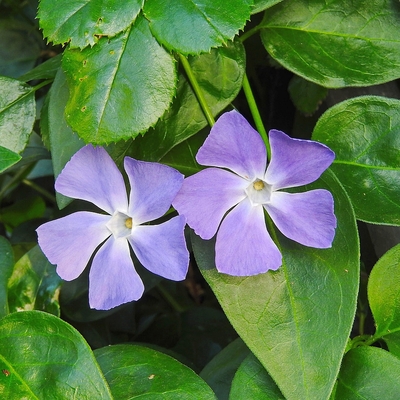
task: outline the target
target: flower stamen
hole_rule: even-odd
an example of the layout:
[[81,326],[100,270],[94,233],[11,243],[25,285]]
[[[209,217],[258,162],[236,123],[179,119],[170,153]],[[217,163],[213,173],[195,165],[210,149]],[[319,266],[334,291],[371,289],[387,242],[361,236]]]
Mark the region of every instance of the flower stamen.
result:
[[253,188],[258,191],[263,190],[265,186],[263,181],[259,180],[258,180],[253,183]]
[[131,219],[130,217],[126,219],[125,222],[125,227],[129,229],[132,229],[132,217]]

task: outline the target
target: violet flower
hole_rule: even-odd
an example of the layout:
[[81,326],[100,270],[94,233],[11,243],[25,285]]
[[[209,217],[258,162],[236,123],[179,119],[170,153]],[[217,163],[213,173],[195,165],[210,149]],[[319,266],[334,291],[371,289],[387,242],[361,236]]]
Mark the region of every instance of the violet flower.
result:
[[260,136],[238,112],[232,111],[222,115],[215,124],[196,157],[198,164],[222,168],[207,168],[184,180],[182,187],[172,204],[178,212],[186,217],[188,225],[203,239],[209,240],[216,234],[215,260],[218,271],[235,276],[249,276],[277,269],[282,263],[281,253],[267,231],[264,213],[264,208],[278,229],[287,237],[306,246],[317,248],[331,248],[335,232],[336,220],[333,210],[333,197],[329,191],[321,189],[312,190],[300,193],[288,193],[280,190],[312,183],[333,163],[334,153],[326,146],[315,141],[294,139],[277,130],[270,130],[269,135],[271,151],[271,160],[267,168],[267,157],[265,145]]
[[69,281],[79,277],[95,252],[89,275],[89,303],[91,308],[106,310],[127,302],[139,299],[143,293],[144,286],[134,267],[130,254],[130,246],[139,260],[146,269],[165,278],[178,281],[184,279],[187,273],[189,257],[184,238],[185,217],[178,216],[158,225],[142,225],[164,215],[182,185],[183,177],[178,171],[165,165],[149,162],[138,161],[129,157],[125,157],[124,166],[131,187],[129,202],[123,177],[113,160],[103,148],[88,145],[78,151],[66,165],[56,181],[55,187],[58,192],[70,197],[90,201],[108,214],[88,212],[76,212],[60,219],[48,222],[37,229],[39,245],[51,263],[57,264],[57,272],[62,279]]

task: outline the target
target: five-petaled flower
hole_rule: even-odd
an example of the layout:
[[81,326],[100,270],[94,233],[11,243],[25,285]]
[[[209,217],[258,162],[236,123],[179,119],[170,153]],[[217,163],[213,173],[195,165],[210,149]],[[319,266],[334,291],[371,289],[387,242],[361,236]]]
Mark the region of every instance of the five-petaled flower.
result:
[[39,245],[51,263],[57,264],[57,273],[65,280],[72,280],[78,277],[83,271],[94,253],[89,276],[89,303],[92,308],[105,310],[140,298],[145,290],[142,281],[135,269],[130,254],[130,245],[138,259],[146,269],[158,275],[173,280],[183,280],[187,273],[189,258],[184,236],[185,217],[178,216],[158,225],[142,225],[165,215],[182,184],[184,176],[171,167],[157,163],[140,161],[125,156],[124,165],[131,187],[129,201],[123,177],[113,160],[103,148],[87,145],[78,151],[66,165],[56,181],[55,187],[58,192],[72,198],[90,201],[108,214],[88,212],[76,212],[60,219],[45,223],[37,229]]
[[281,253],[267,231],[264,213],[264,208],[278,229],[287,237],[301,244],[316,248],[330,248],[335,234],[336,223],[332,193],[323,189],[312,190],[300,193],[289,193],[280,190],[308,184],[318,179],[334,160],[334,153],[326,146],[315,141],[294,139],[277,130],[271,130],[269,134],[271,158],[268,168],[266,148],[260,136],[238,112],[232,111],[222,115],[213,127],[208,137],[196,155],[198,163],[205,166],[211,166],[185,179],[181,189],[172,204],[180,214],[186,217],[188,225],[203,239],[209,240],[216,234],[215,260],[218,271],[235,276],[247,276],[277,269],[282,263]]

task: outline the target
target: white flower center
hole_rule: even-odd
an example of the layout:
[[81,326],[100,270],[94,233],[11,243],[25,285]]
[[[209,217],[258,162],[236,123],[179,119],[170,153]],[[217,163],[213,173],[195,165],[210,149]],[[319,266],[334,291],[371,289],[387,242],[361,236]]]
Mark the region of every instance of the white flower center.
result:
[[256,179],[247,187],[245,191],[253,206],[265,204],[269,202],[271,196],[272,190],[270,185],[264,181],[259,179]]
[[116,211],[106,225],[110,232],[116,237],[114,238],[126,237],[130,235],[133,227],[132,218],[122,212]]

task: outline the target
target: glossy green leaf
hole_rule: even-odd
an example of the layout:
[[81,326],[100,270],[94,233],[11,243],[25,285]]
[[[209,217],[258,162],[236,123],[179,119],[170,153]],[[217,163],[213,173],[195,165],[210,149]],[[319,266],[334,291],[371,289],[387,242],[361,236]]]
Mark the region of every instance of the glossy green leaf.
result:
[[21,159],[20,155],[4,147],[0,146],[0,173],[3,172],[10,167],[15,164]]
[[35,119],[36,106],[35,102],[34,93],[30,87],[17,80],[0,76],[1,97],[0,95],[0,146],[4,147],[16,153],[20,153],[24,148],[28,140],[30,134],[32,130]]
[[398,333],[400,330],[400,272],[399,268],[400,260],[400,245],[397,245],[382,256],[373,268],[370,275],[368,283],[368,298],[371,310],[374,317],[376,328],[375,337],[390,336],[391,333]]
[[134,137],[154,125],[169,106],[175,91],[176,72],[174,58],[160,46],[150,32],[147,21],[140,15],[132,27],[114,38],[101,40],[94,48],[87,48],[82,51],[69,49],[65,51],[62,64],[67,77],[70,95],[66,110],[66,119],[74,131],[87,142],[104,144]]
[[159,42],[168,48],[184,54],[196,54],[210,51],[211,48],[225,44],[235,36],[244,26],[250,16],[253,0],[230,0],[228,4],[225,0],[202,0],[194,2],[190,0],[175,0],[171,2],[160,0],[146,0],[144,7],[144,14],[150,22],[150,29]]
[[400,29],[400,10],[398,2],[387,0],[334,0],[329,2],[318,0],[311,2],[304,0],[286,0],[267,10],[262,24],[263,28],[261,35],[265,47],[272,57],[286,68],[307,79],[326,87],[335,88],[347,86],[366,86],[386,82],[400,77],[400,39],[398,33]]
[[189,400],[196,399],[200,400],[215,399],[213,392],[205,382],[189,368],[167,355],[146,347],[135,345],[114,345],[95,350],[95,356],[106,378],[115,399],[136,399]]
[[27,399],[31,400],[52,399],[94,399],[111,400],[112,396],[104,378],[90,348],[80,334],[70,325],[58,318],[46,313],[35,311],[28,311],[11,314],[0,320],[0,383],[0,392],[3,399]]
[[9,310],[8,303],[8,280],[10,279],[13,269],[14,265],[14,261],[13,250],[8,240],[2,236],[0,236],[0,318],[1,318],[8,314]]
[[[129,153],[132,157],[154,161],[158,161],[174,147],[207,126],[207,121],[196,97],[184,74],[180,72],[176,96],[170,108],[152,129],[143,136],[136,138]],[[198,82],[206,101],[214,116],[224,109],[235,99],[241,88],[245,67],[245,52],[243,46],[240,42],[230,42],[228,45],[214,49],[210,53],[188,58],[191,69]]]
[[71,47],[77,47],[82,48],[97,43],[100,37],[105,36],[113,36],[125,29],[134,21],[140,11],[144,0],[116,0],[105,2],[102,0],[80,0],[72,2],[68,0],[41,0],[39,7],[38,16],[41,29],[46,37],[55,44],[65,44],[70,42]]
[[252,10],[252,14],[254,14],[262,11],[282,1],[283,0],[255,0],[254,3]]
[[[331,191],[335,199],[335,212],[338,222],[335,239],[332,248],[323,250],[304,247],[279,235],[279,241],[282,247],[283,264],[278,270],[248,277],[235,277],[218,273],[214,266],[214,241],[202,241],[197,235],[192,235],[192,240],[194,255],[203,275],[211,287],[230,321],[240,336],[270,374],[288,400],[303,398],[316,399],[327,399],[334,384],[353,321],[358,290],[359,270],[359,245],[354,215],[348,197],[332,173],[328,170],[320,180],[309,187],[325,187]],[[321,343],[321,337],[330,339]]]
[[336,400],[358,400],[362,399],[369,400],[398,400],[400,391],[400,360],[386,351],[378,348],[363,346],[351,350],[345,355],[341,369],[339,374],[335,397]]
[[228,400],[232,381],[236,371],[242,362],[250,352],[249,350],[242,340],[243,339],[238,338],[227,346],[212,359],[203,369],[200,374],[200,375],[213,390],[219,400]]
[[368,222],[399,225],[400,221],[400,138],[399,134],[400,124],[400,101],[376,96],[366,96],[348,100],[336,105],[323,114],[316,125],[313,134],[313,139],[325,143],[337,154],[332,169],[346,189],[353,204],[357,218]]
[[241,400],[246,398],[254,400],[285,400],[276,384],[256,357],[250,353],[242,363],[237,371],[233,380],[229,400]]
[[55,270],[55,266],[51,265],[38,246],[37,245],[16,262],[11,278],[8,283],[8,297],[10,312],[26,310],[36,310],[45,311],[59,316],[59,307],[58,298],[61,281]]

